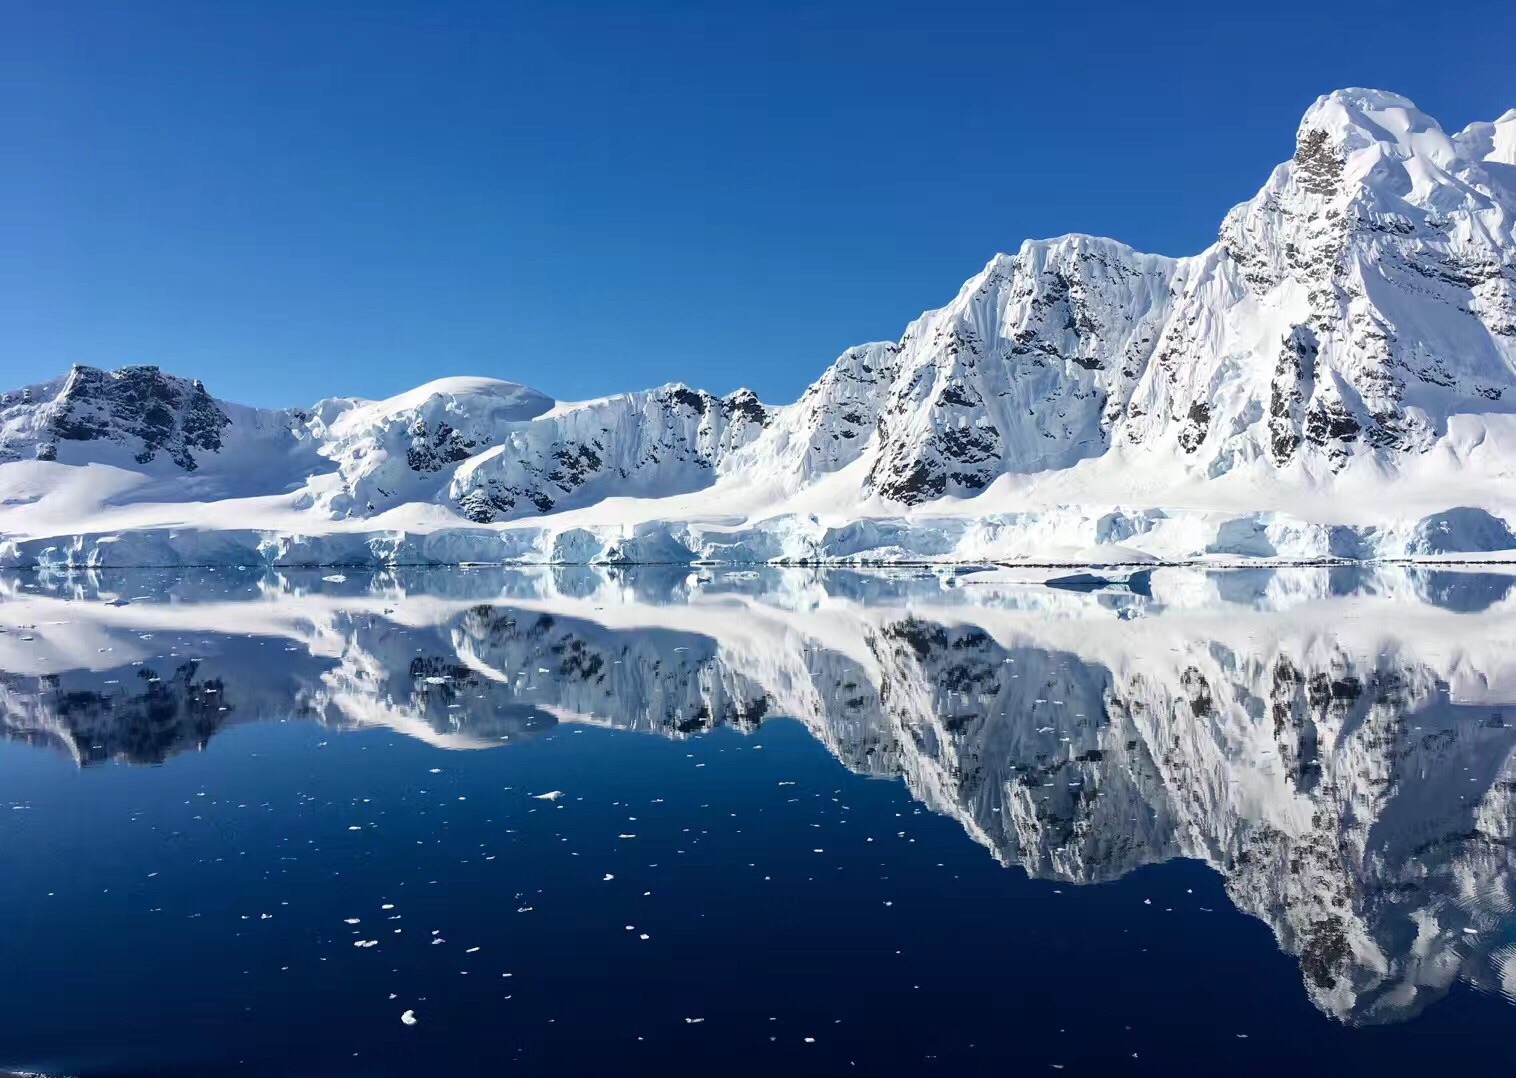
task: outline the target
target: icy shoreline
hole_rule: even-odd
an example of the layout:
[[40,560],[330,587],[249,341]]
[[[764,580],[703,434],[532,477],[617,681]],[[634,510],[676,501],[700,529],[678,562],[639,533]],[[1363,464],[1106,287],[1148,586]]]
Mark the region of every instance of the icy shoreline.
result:
[[341,528],[306,534],[263,529],[148,528],[28,537],[0,537],[0,568],[112,568],[265,565],[270,567],[655,564],[700,566],[999,565],[1034,567],[1241,564],[1516,562],[1516,536],[1504,519],[1479,508],[1459,507],[1399,525],[1325,525],[1273,512],[1232,514],[1151,510],[1090,515],[1067,507],[1049,512],[915,520],[865,519],[837,525],[809,516],[777,517],[738,527],[675,521],[568,527],[439,527],[427,530]]

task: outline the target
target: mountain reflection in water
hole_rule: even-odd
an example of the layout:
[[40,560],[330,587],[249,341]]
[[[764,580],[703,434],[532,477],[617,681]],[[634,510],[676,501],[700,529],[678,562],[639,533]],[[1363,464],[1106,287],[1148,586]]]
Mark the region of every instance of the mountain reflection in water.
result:
[[1139,589],[1060,590],[994,573],[647,569],[433,570],[385,573],[143,572],[7,578],[0,585],[0,728],[9,739],[58,748],[86,767],[110,760],[157,765],[204,745],[226,726],[305,716],[338,731],[383,726],[443,748],[500,750],[567,724],[595,724],[677,739],[793,717],[853,772],[902,779],[918,802],[954,819],[998,860],[1033,877],[1084,885],[1117,879],[1146,864],[1190,857],[1214,867],[1236,907],[1264,922],[1300,966],[1304,990],[1318,1009],[1354,1026],[1408,1020],[1459,982],[1516,997],[1513,835],[1516,830],[1516,607],[1510,575],[1483,571],[1341,568],[1226,571],[1160,569]]

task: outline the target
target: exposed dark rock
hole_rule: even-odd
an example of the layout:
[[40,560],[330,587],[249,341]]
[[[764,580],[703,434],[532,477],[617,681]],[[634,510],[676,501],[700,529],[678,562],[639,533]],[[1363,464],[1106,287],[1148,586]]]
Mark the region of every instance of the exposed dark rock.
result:
[[111,372],[78,365],[72,369],[46,427],[51,438],[64,441],[88,441],[103,439],[126,444],[137,443],[134,458],[140,463],[150,463],[161,451],[187,472],[199,466],[193,451],[215,452],[222,448],[221,434],[231,422],[198,382],[194,383],[163,375],[156,366],[130,367]]
[[1204,441],[1208,433],[1211,416],[1210,405],[1198,400],[1191,403],[1183,425],[1180,430],[1178,438],[1180,446],[1188,453],[1194,453]]
[[1307,441],[1316,446],[1323,447],[1330,441],[1337,440],[1348,442],[1355,440],[1362,429],[1360,422],[1339,402],[1328,401],[1318,397],[1311,405],[1305,417],[1304,435]]
[[1343,159],[1326,132],[1318,129],[1312,129],[1301,132],[1293,160],[1294,169],[1293,173],[1296,183],[1309,192],[1323,196],[1331,196],[1339,191],[1344,165]]
[[1271,385],[1269,430],[1271,452],[1276,463],[1283,464],[1291,458],[1304,439],[1304,401],[1312,394],[1319,343],[1315,332],[1306,326],[1297,324],[1284,336]]
[[435,432],[428,438],[426,421],[418,417],[411,430],[412,441],[407,450],[407,463],[411,470],[422,473],[433,473],[451,464],[467,459],[482,447],[474,439],[466,438],[446,422],[440,422]]

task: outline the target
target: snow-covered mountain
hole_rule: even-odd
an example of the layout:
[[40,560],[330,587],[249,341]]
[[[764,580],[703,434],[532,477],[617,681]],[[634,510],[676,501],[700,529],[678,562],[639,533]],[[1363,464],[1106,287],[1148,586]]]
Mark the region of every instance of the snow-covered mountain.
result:
[[0,734],[62,748],[83,764],[116,757],[148,763],[199,745],[226,724],[306,715],[338,728],[384,727],[449,748],[501,747],[564,723],[596,723],[674,739],[794,717],[851,770],[903,780],[923,804],[954,819],[999,860],[1040,878],[1083,884],[1115,879],[1145,865],[1185,856],[1207,862],[1222,875],[1233,903],[1270,926],[1284,950],[1300,959],[1304,988],[1319,1008],[1354,1024],[1403,1020],[1437,1000],[1459,979],[1516,996],[1516,725],[1516,578],[1502,573],[1349,568],[1208,573],[1159,569],[1145,594],[1006,585],[949,586],[940,577],[780,571],[734,573],[580,568],[386,576],[321,585],[312,575],[153,581],[124,573],[120,585],[84,574],[0,585]]
[[385,401],[327,400],[307,410],[255,411],[215,401],[200,386],[141,367],[110,373],[83,367],[55,382],[7,393],[0,403],[0,556],[9,563],[508,561],[739,561],[986,557],[1117,561],[1208,556],[1371,558],[1516,552],[1516,109],[1450,135],[1404,97],[1356,88],[1321,97],[1302,118],[1293,158],[1277,167],[1257,195],[1226,214],[1215,245],[1186,259],[1141,254],[1115,241],[1078,235],[1025,243],[1015,255],[997,255],[950,303],[911,322],[900,340],[848,349],[794,405],[767,406],[745,390],[721,398],[680,385],[567,404],[510,382],[449,377]]

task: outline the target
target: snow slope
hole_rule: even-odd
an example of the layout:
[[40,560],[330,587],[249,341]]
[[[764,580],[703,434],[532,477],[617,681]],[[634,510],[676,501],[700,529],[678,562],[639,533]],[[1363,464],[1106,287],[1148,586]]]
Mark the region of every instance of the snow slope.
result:
[[445,378],[386,401],[330,400],[306,410],[254,411],[213,400],[201,386],[142,367],[110,373],[89,368],[0,398],[0,564],[348,563],[352,562],[966,560],[1098,561],[1516,556],[1516,111],[1450,135],[1403,97],[1352,88],[1321,97],[1302,118],[1293,159],[1278,166],[1256,196],[1226,214],[1216,244],[1187,259],[1141,254],[1115,241],[1077,235],[1024,243],[1015,255],[998,255],[948,304],[913,321],[898,341],[848,349],[794,405],[767,406],[746,390],[721,398],[680,385],[577,403],[556,402],[524,386],[486,379]]

